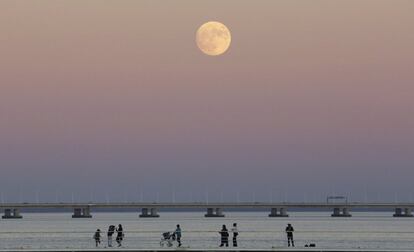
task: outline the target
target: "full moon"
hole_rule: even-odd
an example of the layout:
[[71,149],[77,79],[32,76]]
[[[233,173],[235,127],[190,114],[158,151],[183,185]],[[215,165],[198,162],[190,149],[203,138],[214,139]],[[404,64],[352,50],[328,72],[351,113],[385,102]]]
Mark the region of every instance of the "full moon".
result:
[[231,35],[229,30],[224,24],[215,21],[211,21],[203,24],[197,31],[196,36],[196,41],[197,45],[202,52],[206,54],[211,56],[215,56],[220,55],[227,51],[230,45],[231,41]]

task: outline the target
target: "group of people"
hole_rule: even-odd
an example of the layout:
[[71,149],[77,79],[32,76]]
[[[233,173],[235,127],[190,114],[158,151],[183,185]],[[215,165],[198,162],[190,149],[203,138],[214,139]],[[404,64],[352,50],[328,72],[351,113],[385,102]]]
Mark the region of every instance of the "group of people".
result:
[[[112,237],[116,231],[117,235],[116,240],[118,247],[121,247],[124,236],[123,228],[120,223],[117,228],[113,225],[109,226],[107,234],[108,242],[108,247],[112,247]],[[229,247],[229,232],[226,226],[227,225],[223,225],[221,230],[219,232],[221,238],[220,247],[224,246]],[[293,236],[294,229],[292,225],[288,224],[285,230],[287,235],[288,247],[294,247],[294,243]],[[232,234],[232,241],[233,247],[238,247],[237,238],[239,234],[237,226],[237,223],[233,223],[233,225],[230,231]],[[176,240],[178,244],[178,248],[182,246],[181,240],[182,234],[181,228],[179,224],[177,224],[174,233]],[[95,241],[97,248],[101,242],[101,233],[100,229],[97,229],[93,237]]]
[[[226,246],[227,248],[229,245],[229,232],[227,229],[226,225],[223,225],[221,231],[219,231],[219,232],[221,236],[221,240],[220,247]],[[288,224],[285,230],[285,231],[287,235],[288,246],[289,248],[292,244],[292,247],[296,246],[294,244],[293,235],[294,229],[292,225]],[[237,240],[238,234],[237,223],[233,223],[233,228],[232,226],[231,231],[233,234],[233,240],[232,238],[233,243],[233,247],[237,247]]]
[[[108,247],[112,247],[112,238],[116,231],[117,234],[115,239],[118,245],[118,247],[121,247],[124,236],[123,228],[121,224],[119,224],[117,228],[113,225],[110,225],[108,229],[107,234]],[[101,242],[101,230],[99,229],[97,229],[93,237],[95,241],[96,247],[98,247]]]
[[[227,229],[226,225],[223,225],[221,230],[219,232],[221,239],[220,247],[226,246],[227,248],[229,245],[229,232]],[[237,238],[238,234],[237,223],[233,223],[233,228],[232,226],[231,231],[233,235],[233,240],[232,238],[233,243],[233,247],[237,247]]]

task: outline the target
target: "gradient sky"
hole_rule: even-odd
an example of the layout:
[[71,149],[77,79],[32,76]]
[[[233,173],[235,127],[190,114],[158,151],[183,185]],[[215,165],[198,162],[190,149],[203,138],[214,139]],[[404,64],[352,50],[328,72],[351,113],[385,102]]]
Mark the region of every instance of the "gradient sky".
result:
[[[192,1],[151,1],[1,0],[0,7],[0,190],[4,201],[35,201],[37,194],[40,201],[70,201],[73,193],[74,200],[138,200],[143,190],[145,200],[171,200],[174,191],[177,202],[192,199],[203,200],[207,192],[211,200],[234,200],[238,191],[242,200],[268,200],[271,191],[275,200],[321,200],[328,194],[350,194],[352,199],[410,200],[414,193],[414,0],[378,0]],[[195,43],[195,32],[200,25],[211,20],[221,21],[232,31],[232,43],[228,52],[218,57],[206,56],[199,51]]]

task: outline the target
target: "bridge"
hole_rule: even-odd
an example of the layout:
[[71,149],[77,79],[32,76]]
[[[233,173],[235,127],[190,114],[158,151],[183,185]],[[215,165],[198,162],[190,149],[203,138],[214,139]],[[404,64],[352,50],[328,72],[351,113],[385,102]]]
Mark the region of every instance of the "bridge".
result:
[[382,210],[389,210],[394,212],[393,217],[413,217],[412,210],[414,207],[414,203],[363,203],[353,202],[332,203],[328,202],[318,203],[288,203],[284,202],[276,203],[265,203],[255,202],[253,203],[6,203],[0,204],[0,209],[4,211],[3,219],[17,219],[22,218],[21,210],[34,209],[67,209],[73,211],[72,218],[92,218],[91,210],[100,209],[135,209],[142,212],[138,217],[145,218],[154,218],[159,217],[158,210],[163,209],[191,209],[195,210],[206,209],[205,217],[225,217],[223,209],[242,210],[269,210],[269,217],[289,217],[288,213],[288,209],[315,210],[321,210],[332,211],[331,217],[351,217],[351,209]]

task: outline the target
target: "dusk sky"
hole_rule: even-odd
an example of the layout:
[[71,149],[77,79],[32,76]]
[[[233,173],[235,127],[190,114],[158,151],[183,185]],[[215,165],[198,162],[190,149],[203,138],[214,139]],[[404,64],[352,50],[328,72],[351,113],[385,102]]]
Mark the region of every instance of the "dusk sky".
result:
[[[269,0],[189,1],[135,0],[92,1],[70,0],[0,0],[0,190],[3,201],[35,201],[37,194],[40,201],[70,201],[72,197],[77,201],[110,201],[140,200],[142,190],[146,201],[171,201],[173,191],[177,201],[204,200],[207,191],[211,201],[224,200],[235,201],[238,192],[241,200],[269,201],[272,191],[274,201],[286,199],[293,201],[322,200],[328,195],[351,195],[352,200],[411,200],[414,195],[414,1],[410,0]],[[220,21],[231,31],[232,40],[229,50],[221,56],[208,56],[199,50],[195,42],[196,30],[207,21]]]

